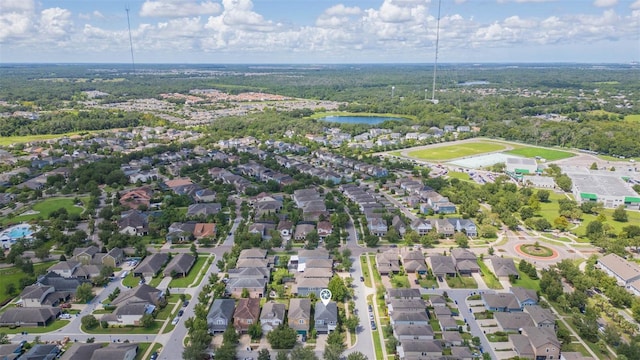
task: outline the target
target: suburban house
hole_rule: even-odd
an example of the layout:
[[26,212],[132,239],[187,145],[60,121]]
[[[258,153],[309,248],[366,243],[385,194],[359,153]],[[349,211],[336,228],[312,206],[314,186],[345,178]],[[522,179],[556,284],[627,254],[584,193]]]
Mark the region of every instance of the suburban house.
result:
[[316,331],[321,334],[327,334],[335,330],[337,326],[338,322],[338,313],[337,304],[333,301],[329,301],[326,306],[323,302],[316,302],[314,315],[315,327]]
[[434,340],[434,331],[430,325],[412,325],[398,324],[393,327],[393,333],[396,338],[401,342],[404,340]]
[[460,248],[455,248],[451,250],[451,256],[455,264],[456,269],[460,275],[469,275],[480,272],[480,267],[477,262],[477,258],[475,254],[468,249]]
[[616,279],[618,285],[626,287],[633,282],[640,279],[640,266],[630,262],[616,254],[611,253],[597,260],[596,266],[610,276]]
[[147,215],[137,210],[130,210],[121,214],[121,218],[117,222],[120,234],[143,236],[148,234],[148,226]]
[[262,327],[263,333],[267,333],[275,329],[284,323],[286,307],[285,304],[274,302],[276,301],[268,301],[263,305],[262,310],[260,317],[260,323]]
[[298,333],[298,334],[306,336],[308,331],[310,327],[311,313],[311,303],[310,299],[306,298],[290,298],[287,320],[288,318],[288,325]]
[[393,299],[388,299],[387,303],[388,313],[391,314],[397,311],[400,312],[413,312],[422,311],[424,312],[427,306],[423,299],[401,299],[391,298]]
[[215,201],[217,196],[216,192],[213,191],[209,189],[200,189],[195,191],[194,196],[194,200],[199,203],[210,203]]
[[172,258],[169,262],[165,268],[163,272],[164,276],[181,277],[186,277],[189,272],[195,263],[197,258],[192,255],[185,253],[179,253]]
[[394,311],[390,316],[390,321],[391,325],[429,325],[429,317],[425,309],[417,311]]
[[216,233],[216,224],[214,223],[196,223],[193,231],[193,235],[195,239],[199,239],[209,237],[215,237]]
[[19,360],[53,360],[58,358],[58,354],[60,353],[60,349],[57,344],[36,344],[21,356]]
[[106,314],[102,316],[101,321],[105,321],[111,325],[138,325],[143,315],[153,313],[163,295],[162,291],[146,284],[140,284],[134,288],[119,294],[109,305],[117,307],[111,314]]
[[518,279],[519,274],[514,262],[513,259],[508,258],[504,258],[493,256],[487,260],[491,266],[495,275],[502,281],[508,281],[510,276],[514,276]]
[[10,307],[0,315],[0,327],[16,326],[33,327],[42,327],[51,324],[60,315],[61,311],[59,307],[37,307],[39,308],[17,307],[14,308]]
[[212,334],[221,333],[225,331],[229,324],[232,324],[235,307],[235,301],[232,299],[215,299],[211,307],[207,316],[207,321],[209,329],[209,333]]
[[421,299],[421,294],[419,289],[411,288],[388,288],[386,296],[387,300],[392,299]]
[[426,258],[434,276],[442,277],[451,276],[456,276],[456,268],[453,261],[452,257],[448,256],[440,255],[431,255]]
[[397,249],[392,248],[384,252],[376,254],[376,266],[381,276],[382,275],[386,275],[395,274],[400,272],[400,263],[399,254]]
[[373,235],[381,237],[386,235],[388,231],[388,227],[385,219],[381,217],[367,217],[367,225],[370,231]]
[[435,219],[435,227],[438,234],[441,234],[447,237],[450,237],[454,235],[455,231],[455,226],[448,221],[448,219]]
[[392,218],[391,227],[393,228],[403,237],[406,232],[406,226],[402,219],[397,215],[396,215]]
[[556,320],[554,315],[551,310],[543,308],[538,305],[532,305],[524,307],[524,312],[529,314],[534,322],[534,326],[542,328],[550,328],[555,329],[556,325]]
[[499,328],[495,329],[499,331],[510,332],[518,332],[522,328],[530,326],[535,326],[533,321],[531,317],[528,313],[522,312],[516,312],[512,313],[506,312],[495,312],[493,315]]
[[134,276],[139,277],[152,277],[157,275],[168,260],[168,253],[155,253],[144,258],[139,264],[133,271]]
[[136,358],[138,347],[137,343],[117,343],[115,344],[111,343],[104,347],[98,348],[94,350],[90,360],[105,360],[109,359],[120,360],[132,360]]
[[442,334],[442,340],[443,344],[447,347],[460,346],[462,346],[464,341],[463,340],[459,331],[454,331],[451,330],[447,331],[443,331]]
[[194,232],[197,223],[194,221],[188,221],[183,223],[177,222],[172,223],[169,227],[167,231],[167,235],[165,237],[166,241],[171,243],[176,242],[181,242],[190,241],[195,239]]
[[421,219],[415,219],[411,224],[411,228],[418,233],[419,236],[425,235],[431,231],[433,227],[432,226],[430,221],[429,220]]
[[458,331],[459,327],[459,326],[455,319],[451,316],[438,316],[437,319],[438,323],[440,327],[443,331]]
[[449,349],[451,350],[452,357],[459,360],[472,360],[475,358],[468,346],[453,346]]
[[290,240],[291,237],[293,233],[293,224],[291,221],[287,220],[281,220],[278,224],[277,229],[280,233],[281,238],[284,240]]
[[221,211],[221,203],[198,203],[189,205],[187,210],[186,217],[199,217],[201,216],[206,218],[211,215],[215,215]]
[[440,340],[403,340],[397,347],[398,358],[401,360],[436,359],[442,357],[442,346]]
[[[99,261],[102,265],[109,266],[113,268],[118,267],[124,261],[125,257],[124,251],[120,248],[114,247],[105,254],[101,253],[96,253],[91,262],[91,263],[95,263]],[[83,259],[78,261],[80,261],[84,263]]]
[[427,270],[424,254],[420,251],[416,250],[409,250],[409,248],[402,248],[401,252],[401,256],[405,272],[410,273],[426,274]]
[[318,235],[321,240],[324,240],[327,236],[331,235],[333,231],[333,227],[329,221],[321,221],[317,223],[317,229]]
[[315,230],[315,226],[312,224],[305,223],[301,223],[295,226],[294,239],[297,241],[304,241],[308,235],[309,234]]
[[494,293],[496,294],[483,293],[481,297],[487,310],[495,312],[518,312],[522,311],[519,303],[515,295],[511,293]]
[[74,293],[69,291],[56,291],[55,286],[47,286],[36,283],[25,287],[19,296],[20,298],[20,303],[24,308],[43,307],[55,307],[60,305],[60,304],[68,301]]
[[153,190],[147,187],[140,187],[142,188],[133,189],[126,192],[120,195],[119,202],[122,206],[128,208],[133,209],[137,209],[141,206],[148,208],[150,205],[151,200],[153,196]]
[[260,298],[241,298],[238,302],[235,309],[233,320],[234,326],[237,332],[241,334],[247,333],[250,326],[258,323],[259,319],[260,309]]
[[533,327],[524,327],[521,334],[510,334],[509,339],[513,345],[515,351],[520,358],[532,358],[537,360],[560,359],[560,354],[561,344],[558,340],[554,330],[553,329]]
[[266,286],[270,277],[270,272],[269,268],[251,267],[245,267],[247,268],[234,269],[230,269],[228,273],[229,279],[226,285],[226,291],[234,297],[241,298],[243,291],[245,288],[249,293],[249,297],[262,298],[266,290]]
[[538,304],[538,296],[535,290],[518,287],[511,287],[510,292],[515,295],[521,308],[523,309],[527,306],[536,305]]

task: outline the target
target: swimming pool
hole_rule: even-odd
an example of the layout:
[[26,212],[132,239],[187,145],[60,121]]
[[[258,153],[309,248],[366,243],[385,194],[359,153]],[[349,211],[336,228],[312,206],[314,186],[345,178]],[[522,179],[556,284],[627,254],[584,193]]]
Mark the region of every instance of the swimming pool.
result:
[[18,239],[31,239],[34,232],[34,228],[28,224],[20,224],[4,230],[0,234],[0,245],[6,249],[10,248]]

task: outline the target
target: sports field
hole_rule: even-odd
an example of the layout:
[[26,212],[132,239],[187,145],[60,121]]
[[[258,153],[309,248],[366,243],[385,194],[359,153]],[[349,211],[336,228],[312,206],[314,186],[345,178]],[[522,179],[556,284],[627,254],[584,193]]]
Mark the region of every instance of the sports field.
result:
[[407,156],[423,160],[433,160],[444,161],[464,157],[472,156],[485,153],[503,150],[507,147],[502,144],[483,142],[469,142],[460,144],[429,148],[408,152]]
[[568,158],[576,155],[569,152],[557,150],[535,147],[523,147],[504,152],[507,154],[510,154],[529,158],[533,158],[539,156],[549,161],[553,161]]

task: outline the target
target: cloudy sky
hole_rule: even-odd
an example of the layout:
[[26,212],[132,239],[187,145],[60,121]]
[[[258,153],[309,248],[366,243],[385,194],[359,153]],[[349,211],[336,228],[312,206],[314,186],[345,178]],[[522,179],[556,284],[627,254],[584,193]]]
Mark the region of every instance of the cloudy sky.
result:
[[[136,63],[433,63],[438,7],[438,0],[113,0],[0,0],[0,62],[130,62],[130,54],[126,7],[130,9],[131,34]],[[640,60],[640,0],[442,0],[440,28],[440,62],[609,62],[626,63]]]

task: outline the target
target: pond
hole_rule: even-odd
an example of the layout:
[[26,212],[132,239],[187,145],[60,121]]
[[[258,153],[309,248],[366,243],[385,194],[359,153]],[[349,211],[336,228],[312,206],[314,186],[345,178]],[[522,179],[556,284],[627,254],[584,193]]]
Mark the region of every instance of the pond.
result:
[[327,116],[318,120],[337,123],[358,124],[367,124],[372,125],[379,124],[386,121],[395,121],[406,120],[403,118],[395,117],[373,116]]

